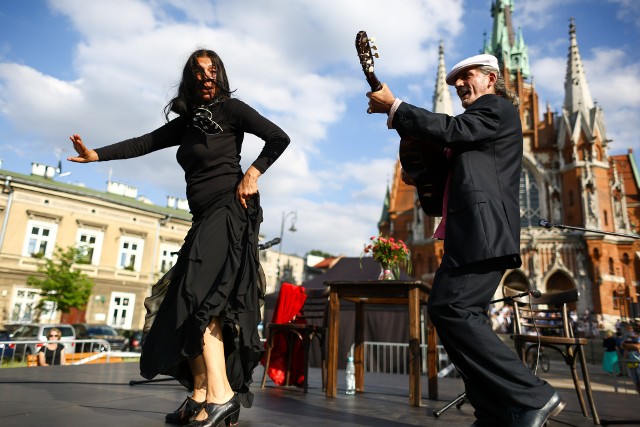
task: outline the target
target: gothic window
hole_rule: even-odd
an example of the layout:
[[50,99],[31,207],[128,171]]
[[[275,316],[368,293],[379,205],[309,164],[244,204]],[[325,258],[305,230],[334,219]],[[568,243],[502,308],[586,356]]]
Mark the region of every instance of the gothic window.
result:
[[520,185],[519,194],[520,192],[520,209],[521,227],[528,227],[537,226],[541,217],[540,202],[540,197],[538,185],[533,174],[530,170],[523,168],[521,172]]
[[605,209],[603,212],[603,217],[605,227],[607,224],[608,226],[608,213]]
[[613,307],[615,310],[620,309],[620,297],[617,290],[614,290],[612,293]]
[[612,258],[609,258],[608,263],[609,274],[612,275],[614,274],[614,262]]

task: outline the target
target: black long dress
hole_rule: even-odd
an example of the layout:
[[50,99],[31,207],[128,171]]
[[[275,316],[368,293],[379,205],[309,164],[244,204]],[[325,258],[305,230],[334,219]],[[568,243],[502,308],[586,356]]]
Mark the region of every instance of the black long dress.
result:
[[135,157],[170,146],[179,145],[177,159],[185,171],[188,199],[193,218],[193,224],[186,237],[170,278],[165,277],[166,292],[143,344],[140,366],[142,376],[151,379],[160,374],[172,375],[188,389],[193,390],[193,378],[187,360],[202,353],[203,334],[212,317],[220,317],[223,322],[223,338],[229,382],[245,407],[251,407],[253,397],[249,390],[253,370],[260,360],[262,349],[257,328],[260,321],[260,303],[264,295],[257,285],[259,279],[258,237],[262,214],[258,194],[247,202],[248,208],[244,210],[236,196],[236,188],[243,175],[240,165],[240,153],[245,131],[254,134],[265,141],[265,146],[253,165],[262,173],[275,161],[288,145],[290,139],[281,129],[239,100],[229,99],[206,106],[215,126],[204,127],[209,133],[204,133],[198,124],[180,116],[147,135],[96,149],[100,161]]

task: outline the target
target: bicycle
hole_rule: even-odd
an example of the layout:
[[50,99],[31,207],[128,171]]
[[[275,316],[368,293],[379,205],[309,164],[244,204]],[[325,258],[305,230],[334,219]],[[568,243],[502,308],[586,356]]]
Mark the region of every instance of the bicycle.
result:
[[544,353],[543,347],[540,347],[538,354],[538,346],[534,344],[528,347],[525,353],[525,358],[527,367],[532,371],[535,372],[538,365],[544,373],[549,372],[550,368],[550,360],[547,354]]

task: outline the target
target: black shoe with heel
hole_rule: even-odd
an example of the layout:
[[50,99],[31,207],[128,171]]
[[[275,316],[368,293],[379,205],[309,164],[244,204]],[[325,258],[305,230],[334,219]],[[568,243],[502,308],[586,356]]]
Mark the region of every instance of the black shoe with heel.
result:
[[236,422],[240,409],[240,402],[238,396],[234,395],[229,401],[223,404],[219,404],[209,403],[205,404],[204,408],[207,414],[207,419],[199,421],[193,420],[187,427],[217,427],[224,419],[226,424],[228,418],[230,424],[235,416]]
[[198,402],[189,397],[187,397],[177,410],[171,413],[167,414],[165,418],[165,422],[173,424],[184,425],[188,424],[201,410],[204,406],[206,402]]
[[236,413],[235,413],[225,418],[225,426],[230,427],[238,425],[239,416],[240,412],[240,408]]

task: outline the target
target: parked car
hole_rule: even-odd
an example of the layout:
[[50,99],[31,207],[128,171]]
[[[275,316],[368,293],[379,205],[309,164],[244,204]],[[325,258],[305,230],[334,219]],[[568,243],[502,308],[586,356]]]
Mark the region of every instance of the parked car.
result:
[[[108,342],[112,351],[121,351],[124,349],[127,339],[116,331],[113,327],[105,324],[95,324],[77,323],[72,325],[76,332],[77,339],[101,339]],[[102,346],[97,346],[94,344],[89,347],[83,346],[85,351],[102,351],[107,350]],[[82,346],[82,343],[78,343],[78,346]]]
[[0,360],[5,359],[9,360],[13,358],[14,352],[14,347],[9,344],[1,343],[4,341],[6,342],[11,341],[10,333],[6,330],[0,330]]
[[[76,336],[74,328],[68,324],[24,324],[14,331],[11,337],[11,341],[14,341],[14,350],[15,358],[20,360],[31,354],[36,354],[40,349],[48,340],[49,331],[53,328],[59,329],[61,333],[61,337],[60,342],[64,344],[66,354],[70,354],[75,352],[75,342]],[[30,343],[20,344],[20,341],[41,341],[38,343]]]
[[125,351],[136,352],[141,352],[142,341],[143,333],[141,330],[129,330],[127,331],[123,331],[122,333],[127,339],[124,349]]

